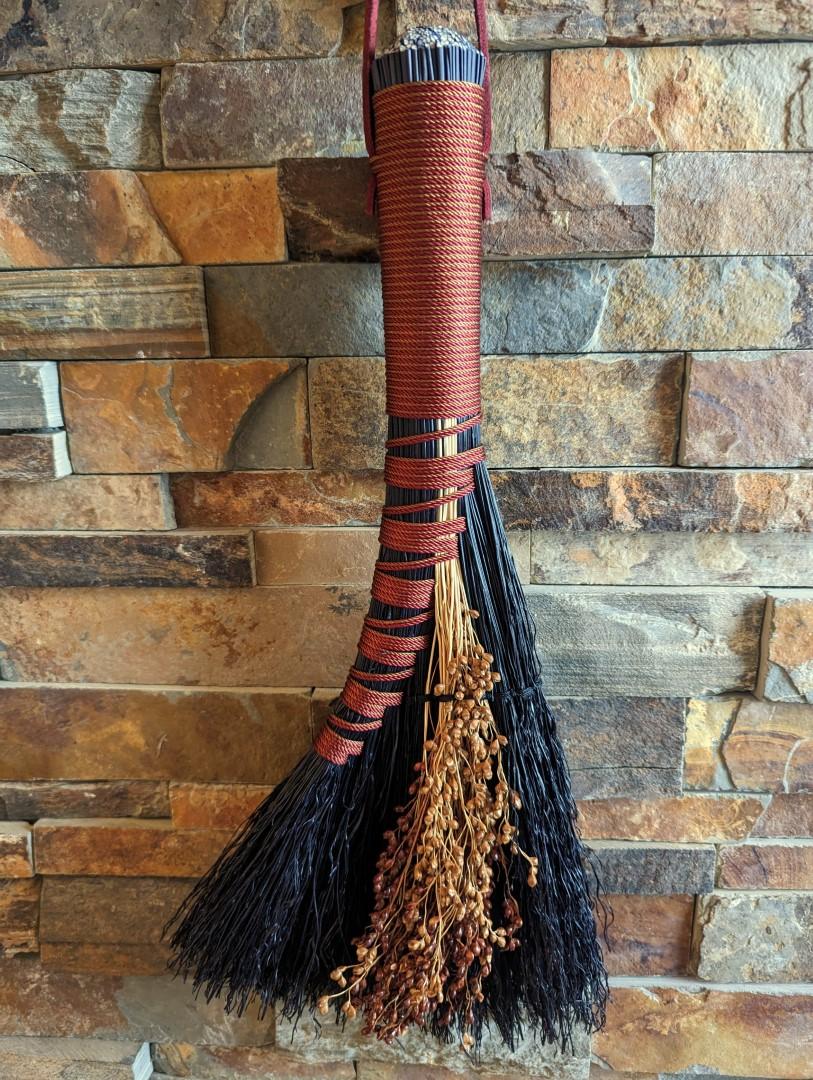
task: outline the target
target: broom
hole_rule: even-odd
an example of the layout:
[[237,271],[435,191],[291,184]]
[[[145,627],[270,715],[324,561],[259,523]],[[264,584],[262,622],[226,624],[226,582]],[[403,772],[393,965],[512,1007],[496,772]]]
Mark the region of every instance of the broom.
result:
[[490,1020],[512,1046],[526,1024],[544,1039],[567,1043],[575,1027],[602,1023],[606,987],[567,769],[542,691],[530,617],[506,542],[480,446],[479,337],[481,217],[488,204],[483,165],[488,143],[488,69],[483,2],[476,3],[480,50],[452,31],[418,28],[404,37],[399,50],[374,61],[377,3],[368,0],[365,27],[364,78],[365,126],[379,212],[387,362],[387,490],[370,608],[347,684],[313,750],[252,816],[187,900],[174,920],[174,966],[209,997],[225,991],[227,1008],[242,1011],[256,994],[262,1009],[276,999],[291,1018],[316,1002],[321,1013],[364,1014],[365,1029],[390,1042],[412,1023],[475,1047]]

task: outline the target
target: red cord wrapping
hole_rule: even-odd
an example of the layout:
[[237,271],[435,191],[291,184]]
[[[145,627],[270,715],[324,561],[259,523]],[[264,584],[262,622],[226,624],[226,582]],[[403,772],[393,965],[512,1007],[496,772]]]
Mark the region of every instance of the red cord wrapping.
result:
[[[332,715],[315,742],[317,752],[337,765],[362,752],[364,735],[380,727],[386,711],[402,702],[403,691],[396,688],[413,676],[417,654],[429,645],[432,637],[419,629],[433,618],[434,580],[402,577],[402,573],[458,558],[458,536],[465,528],[465,518],[425,523],[399,520],[415,513],[453,503],[474,489],[474,466],[485,457],[479,446],[448,457],[398,457],[399,449],[455,436],[480,423],[480,231],[484,167],[483,136],[487,98],[483,88],[469,83],[434,82],[398,84],[375,94],[376,150],[371,162],[378,183],[380,240],[387,367],[387,411],[391,416],[410,419],[459,419],[441,432],[395,438],[388,442],[384,474],[389,487],[409,492],[428,491],[432,496],[416,504],[405,501],[385,507],[379,537],[383,549],[411,556],[408,563],[381,556],[376,565],[371,592],[375,601],[402,610],[391,620],[366,616],[358,648],[359,658],[349,674],[339,701],[360,720]],[[365,670],[366,661],[395,669],[381,676]],[[399,636],[390,631],[415,626],[415,636]],[[390,690],[374,689],[368,682],[394,687]]]

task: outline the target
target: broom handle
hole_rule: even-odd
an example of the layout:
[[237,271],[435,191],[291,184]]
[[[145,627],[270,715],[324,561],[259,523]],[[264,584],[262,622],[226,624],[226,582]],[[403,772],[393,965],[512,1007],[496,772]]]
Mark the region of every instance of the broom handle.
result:
[[[366,148],[369,156],[375,154],[375,144],[371,100],[372,95],[371,82],[371,71],[376,49],[379,6],[379,0],[366,0],[363,46],[362,81],[364,131]],[[486,95],[486,105],[483,118],[483,153],[488,154],[491,143],[491,89],[487,21],[485,0],[473,0],[478,43],[478,47],[485,57],[485,71],[483,87]]]

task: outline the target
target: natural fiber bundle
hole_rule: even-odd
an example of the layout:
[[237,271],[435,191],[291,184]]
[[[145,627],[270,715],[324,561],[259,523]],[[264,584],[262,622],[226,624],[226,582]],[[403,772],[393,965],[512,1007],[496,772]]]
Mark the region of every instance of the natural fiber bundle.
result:
[[365,1028],[389,1042],[413,1024],[476,1047],[485,1022],[493,1022],[510,1045],[527,1025],[543,1038],[566,1044],[575,1026],[599,1026],[608,992],[594,925],[588,877],[564,755],[542,690],[532,622],[506,541],[480,445],[480,313],[481,221],[489,200],[484,174],[490,120],[483,0],[476,0],[480,50],[450,31],[419,28],[407,35],[398,51],[374,61],[377,2],[368,0],[365,34],[365,126],[378,206],[387,366],[387,489],[370,610],[364,622],[356,662],[313,751],[253,815],[177,915],[174,934],[175,966],[210,996],[225,990],[228,1006],[243,1010],[254,995],[294,1017],[308,1006],[364,1017]]

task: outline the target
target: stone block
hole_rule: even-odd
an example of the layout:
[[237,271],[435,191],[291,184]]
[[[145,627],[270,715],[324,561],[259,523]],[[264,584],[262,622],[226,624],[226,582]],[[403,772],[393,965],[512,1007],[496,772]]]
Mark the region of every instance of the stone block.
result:
[[154,213],[143,187],[134,172],[98,169],[91,171],[0,176],[0,267],[13,269],[166,264],[181,262],[179,253]]
[[185,829],[237,828],[272,791],[272,786],[257,784],[224,784],[174,783],[170,785],[169,794],[172,822],[176,828]]
[[780,841],[765,840],[720,847],[719,855],[718,886],[729,889],[768,889],[813,890],[813,841],[800,839]]
[[[657,896],[645,895],[612,895],[605,898],[613,914],[602,944],[605,962],[610,975],[627,977],[682,976],[688,975],[694,904],[694,897],[689,895]],[[604,932],[600,912],[597,918],[599,933]]]
[[146,1080],[151,1074],[150,1051],[149,1044],[137,1041],[109,1041],[75,1038],[10,1038],[0,1038],[0,1066],[7,1076],[27,1080],[120,1080]]
[[40,941],[49,944],[100,945],[160,945],[164,926],[192,887],[192,881],[153,877],[46,877],[43,881],[40,920]]
[[248,534],[174,534],[88,535],[64,534],[0,534],[0,586],[33,586],[64,587],[109,586],[236,587],[252,584],[251,548]]
[[720,893],[698,898],[696,922],[698,974],[704,980],[729,983],[776,982],[783,983],[810,982],[813,978],[813,896],[802,894],[733,895]]
[[810,254],[813,250],[813,228],[805,209],[813,196],[813,163],[807,153],[678,153],[656,155],[654,160],[655,252],[662,255],[787,254]]
[[279,193],[290,257],[296,260],[330,258],[367,259],[377,254],[377,220],[366,212],[366,194],[370,176],[369,166],[365,159],[349,158],[324,159],[310,158],[306,159],[283,159],[279,165]]
[[[722,754],[722,745],[729,735],[736,716],[743,703],[743,699],[732,697],[708,700],[694,699],[688,702],[686,722],[686,737],[684,755],[683,785],[686,790],[729,790],[735,787],[728,765]],[[753,786],[746,783],[745,790],[752,790]]]
[[603,888],[610,894],[619,893],[662,896],[710,892],[714,885],[715,848],[711,845],[697,844],[664,844],[602,840],[592,842],[589,846],[597,860]]
[[3,274],[0,283],[0,359],[59,358],[197,357],[209,355],[206,309],[201,272],[198,268],[169,267],[165,268],[79,270],[45,270],[37,272],[11,272]]
[[15,432],[59,427],[63,426],[59,392],[59,378],[57,365],[51,362],[30,361],[26,362],[8,362],[0,366],[0,430]]
[[[8,957],[28,953],[37,953],[39,945],[38,930],[39,919],[40,887],[41,883],[39,878],[12,878],[0,879],[0,956]],[[2,1064],[2,1052],[0,1048],[0,1064]]]
[[752,830],[752,836],[769,838],[798,837],[813,839],[813,794],[790,794],[778,793],[773,796]]
[[765,639],[759,683],[765,698],[775,701],[792,701],[813,703],[813,593],[807,590],[789,591],[772,593],[769,602],[764,633]]
[[167,690],[87,688],[9,687],[2,690],[4,708],[0,712],[0,734],[4,748],[1,760],[4,779],[118,779],[203,781],[274,784],[283,778],[310,746],[309,690],[192,690],[185,686]]
[[59,482],[16,483],[0,480],[0,528],[10,530],[42,529],[63,530],[159,530],[174,527],[174,517],[163,479],[156,476],[74,476],[61,478]]
[[70,474],[71,470],[65,431],[49,433],[0,434],[0,481],[29,482],[58,479]]
[[[674,460],[682,374],[682,356],[664,355],[581,357],[486,357],[483,362],[484,439],[490,464],[499,468],[531,468],[543,465],[580,465],[669,464]],[[316,359],[309,363],[309,394],[313,433],[314,466],[358,469],[382,466],[386,431],[383,361],[375,358],[333,358]]]
[[279,470],[271,472],[240,472],[225,474],[184,474],[171,477],[171,491],[179,526],[227,527],[236,525],[264,527],[289,526],[346,526],[373,525],[379,523],[384,495],[383,473],[376,471],[347,472],[327,470]]
[[0,822],[0,878],[31,878],[34,874],[31,827],[27,823],[21,822]]
[[155,215],[184,262],[193,264],[275,262],[286,259],[285,228],[279,201],[276,169],[256,169],[224,170],[202,170],[146,172],[139,175]]
[[[34,821],[43,817],[59,818],[122,817],[167,818],[170,812],[167,785],[163,782],[139,780],[66,782],[58,781],[0,781],[0,819]],[[9,699],[10,711],[15,712],[14,702]]]
[[642,799],[628,798],[582,801],[579,805],[580,828],[585,839],[647,841],[673,843],[700,843],[739,840],[749,836],[766,807],[764,801],[757,796],[735,795],[688,795],[683,797]]
[[[169,946],[156,944],[114,944],[60,943],[42,942],[39,949],[40,960],[44,968],[51,972],[116,976],[158,976],[166,974],[170,957]],[[191,880],[187,887],[193,886]]]
[[813,53],[808,43],[779,43],[768,45],[674,46],[655,49],[592,49],[555,51],[552,56],[551,81],[550,143],[554,147],[594,147],[599,149],[696,151],[703,150],[804,150],[813,147],[813,137],[805,125],[806,70]]
[[739,705],[732,723],[726,727],[719,749],[726,771],[734,787],[746,790],[792,793],[813,793],[813,707],[799,704],[773,703],[746,698]]
[[197,1080],[267,1080],[271,1077],[275,1080],[354,1080],[357,1074],[352,1061],[307,1063],[298,1059],[283,1048],[263,1046],[253,1047],[226,1047],[198,1046],[178,1042],[158,1044],[153,1047],[153,1055],[156,1068],[169,1077],[188,1077]]
[[813,431],[809,420],[813,409],[813,352],[710,353],[690,356],[688,364],[681,456],[682,464],[694,466],[743,467],[810,466],[813,462]]
[[97,361],[66,363],[61,366],[63,401],[74,469],[81,473],[185,471],[217,471],[232,468],[304,468],[310,465],[306,371],[300,360],[214,361],[137,361],[122,363]]
[[0,173],[47,173],[110,168],[161,168],[161,137],[159,119],[159,75],[145,71],[88,69],[53,71],[0,81]]
[[649,0],[608,0],[606,14],[608,36],[611,40],[638,43],[730,41],[738,39],[759,41],[796,40],[813,37],[813,12],[803,5],[789,4],[784,0],[746,0],[722,7],[713,0],[703,0],[690,4],[668,2],[654,4]]
[[[536,48],[603,43],[606,37],[605,0],[569,0],[553,5],[544,0],[504,0],[495,11],[489,13],[489,46],[495,50]],[[411,26],[422,24],[443,25],[448,23],[473,38],[477,37],[472,5],[464,0],[452,0],[448,3],[437,0],[396,0],[396,25],[399,35]]]

